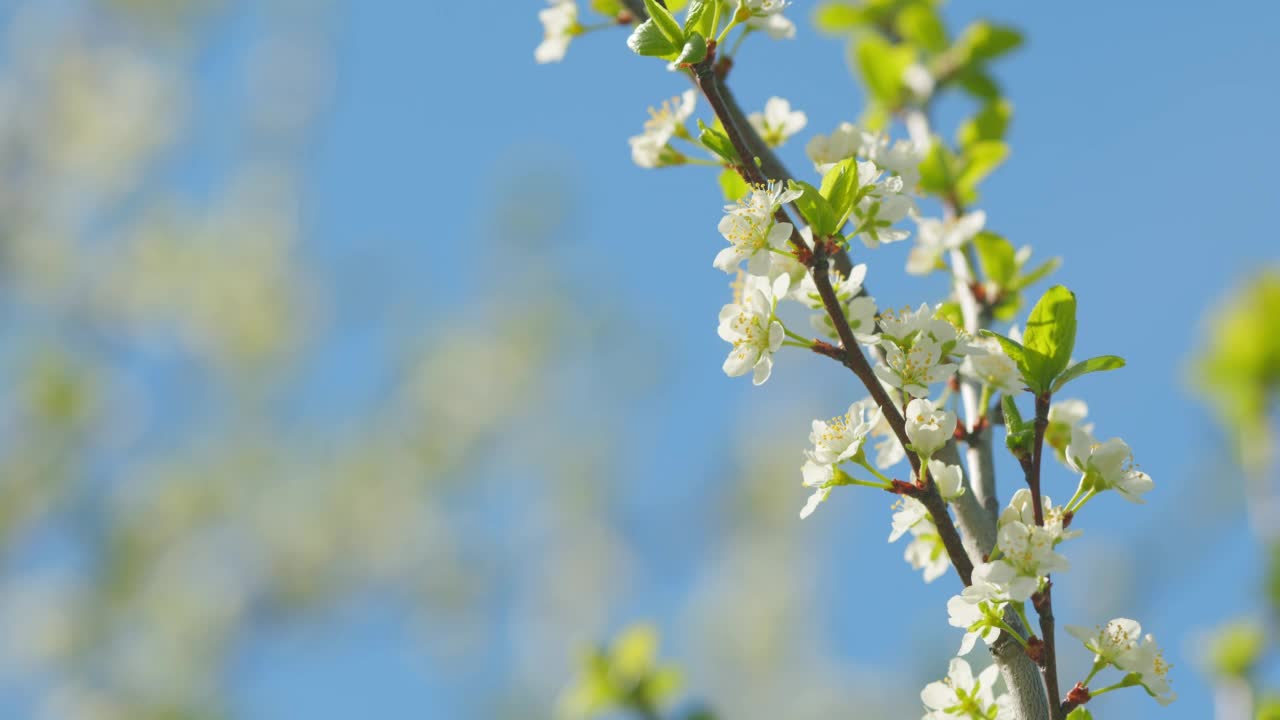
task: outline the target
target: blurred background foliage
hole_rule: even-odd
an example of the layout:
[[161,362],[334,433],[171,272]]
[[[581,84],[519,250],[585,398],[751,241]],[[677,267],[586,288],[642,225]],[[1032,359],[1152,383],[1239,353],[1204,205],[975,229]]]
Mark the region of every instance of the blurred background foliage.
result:
[[[694,720],[706,716],[701,697],[723,718],[824,718],[856,706],[864,717],[913,717],[919,686],[935,676],[954,639],[901,624],[902,648],[882,662],[852,656],[848,623],[832,623],[832,609],[919,588],[909,571],[877,588],[846,595],[834,581],[859,555],[842,534],[797,523],[796,438],[775,427],[805,428],[816,390],[796,383],[745,413],[720,412],[725,445],[699,474],[733,488],[654,497],[635,491],[650,479],[619,464],[654,451],[638,445],[630,417],[673,372],[662,328],[639,307],[611,300],[596,280],[583,280],[565,164],[515,158],[489,179],[495,204],[471,208],[465,235],[440,237],[428,220],[406,231],[415,243],[482,248],[502,261],[426,267],[411,254],[334,252],[307,223],[309,152],[330,108],[335,71],[334,26],[344,18],[338,0],[12,0],[0,8],[0,374],[0,715],[62,720],[214,720],[375,713],[380,656],[413,646],[412,679],[387,716],[518,718],[641,712]],[[1216,339],[1196,371],[1258,478],[1274,430],[1263,431],[1277,372],[1275,287],[1274,273],[1227,305]],[[1212,637],[1209,667],[1227,696],[1243,683],[1254,694],[1274,648],[1274,615],[1238,621]],[[1097,581],[1116,580],[1115,605],[1136,592],[1130,566],[1099,544]],[[325,684],[307,667],[313,653],[354,657]],[[881,537],[888,522],[877,507],[846,522]],[[660,650],[655,626],[620,627],[658,613],[668,640]],[[644,534],[658,516],[663,539]]]

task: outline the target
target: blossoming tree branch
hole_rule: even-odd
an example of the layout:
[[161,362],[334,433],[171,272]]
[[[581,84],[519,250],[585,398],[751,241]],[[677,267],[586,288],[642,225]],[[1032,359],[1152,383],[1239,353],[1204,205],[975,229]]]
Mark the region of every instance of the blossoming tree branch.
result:
[[[590,32],[629,27],[626,48],[689,78],[691,88],[652,111],[641,133],[630,139],[632,159],[641,168],[710,167],[729,201],[717,227],[725,242],[710,263],[735,278],[735,296],[718,313],[718,334],[731,347],[722,368],[729,377],[750,375],[755,386],[767,383],[776,358],[797,350],[818,353],[846,367],[867,391],[840,417],[814,421],[799,476],[810,493],[799,514],[803,520],[834,492],[879,491],[893,496],[890,543],[910,535],[904,558],[931,583],[953,568],[962,588],[946,605],[947,620],[962,633],[945,677],[920,692],[926,719],[1089,719],[1097,697],[1135,687],[1163,705],[1175,699],[1167,678],[1169,667],[1154,639],[1134,620],[1084,618],[1064,630],[1095,654],[1090,668],[1059,668],[1052,589],[1069,567],[1064,545],[1088,527],[1087,506],[1101,495],[1141,504],[1153,481],[1134,465],[1129,446],[1119,437],[1098,441],[1084,401],[1060,397],[1067,385],[1090,373],[1121,368],[1125,361],[1112,355],[1074,361],[1077,298],[1064,286],[1051,287],[1031,306],[1021,331],[1014,323],[1024,309],[1027,291],[1056,269],[1057,260],[1032,265],[1030,247],[1017,248],[987,227],[987,215],[975,206],[978,186],[1009,154],[1004,137],[1012,113],[988,67],[1022,42],[1016,30],[983,21],[951,34],[932,0],[868,0],[827,4],[817,14],[821,26],[855,36],[854,59],[870,96],[860,127],[847,122],[807,141],[812,183],[787,170],[773,151],[805,129],[809,118],[780,97],[769,98],[760,112],[744,113],[728,84],[735,57],[753,38],[790,39],[797,33],[784,0],[591,0],[600,22],[585,23],[575,0],[555,0],[539,13],[545,36],[534,55],[539,62],[561,61],[573,39]],[[904,268],[912,275],[949,274],[951,293],[939,302],[898,309],[880,308],[868,290],[867,268],[856,256],[914,238]],[[933,103],[948,91],[976,98],[979,110],[947,140],[930,124]],[[1059,505],[1041,491],[1046,453],[1080,480],[1071,498]],[[997,433],[1022,470],[1005,505],[998,500],[995,463]],[[786,303],[812,310],[811,328],[789,328],[778,311]],[[968,660],[980,640],[989,650],[992,664],[976,672]],[[689,126],[701,98],[712,115]],[[907,480],[892,477],[905,460]],[[647,703],[640,714],[659,716]],[[896,125],[906,137],[891,139]]]

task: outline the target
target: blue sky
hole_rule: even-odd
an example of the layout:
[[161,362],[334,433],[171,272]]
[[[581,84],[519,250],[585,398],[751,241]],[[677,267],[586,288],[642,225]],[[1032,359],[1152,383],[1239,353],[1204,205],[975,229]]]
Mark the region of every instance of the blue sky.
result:
[[[1180,701],[1158,717],[1204,718],[1211,701],[1191,659],[1194,633],[1249,607],[1257,555],[1242,525],[1234,471],[1220,466],[1217,433],[1184,382],[1187,360],[1201,334],[1204,311],[1251,270],[1279,256],[1269,216],[1280,197],[1274,118],[1280,103],[1273,32],[1280,10],[1267,2],[1059,4],[953,3],[946,11],[953,24],[984,15],[1023,28],[1029,44],[999,67],[998,75],[1015,107],[1011,160],[985,184],[982,202],[992,230],[1066,261],[1056,278],[1080,296],[1080,356],[1114,352],[1128,359],[1129,369],[1078,383],[1103,436],[1124,436],[1158,485],[1147,506],[1131,507],[1112,497],[1097,502],[1089,527],[1093,557],[1107,557],[1110,546],[1134,550],[1142,572],[1128,575],[1135,614],[1171,649]],[[463,250],[493,203],[492,191],[523,175],[561,184],[572,198],[556,257],[574,267],[604,269],[610,279],[586,281],[644,316],[663,338],[664,382],[647,401],[616,409],[629,418],[631,476],[664,478],[624,492],[629,504],[618,516],[653,572],[628,608],[661,624],[670,620],[683,585],[697,574],[697,559],[679,559],[649,519],[733,490],[706,487],[706,470],[724,461],[723,413],[752,414],[790,391],[806,398],[811,416],[832,415],[856,396],[820,397],[809,386],[815,376],[834,383],[837,370],[805,359],[781,359],[774,380],[760,390],[719,373],[724,348],[713,332],[715,312],[725,300],[725,278],[709,264],[720,241],[714,230],[720,200],[711,176],[694,168],[645,172],[631,165],[625,139],[639,130],[645,108],[688,87],[684,79],[625,51],[622,32],[600,33],[575,41],[564,64],[539,68],[532,61],[538,3],[349,3],[336,24],[336,100],[316,142],[308,222],[325,245],[343,249],[378,241],[387,255],[432,278],[431,296],[443,301],[473,284],[476,258]],[[782,152],[792,168],[803,168],[806,136],[858,117],[863,99],[846,66],[844,41],[818,36],[807,21],[814,3],[801,1],[791,11],[802,27],[795,42],[754,42],[741,54],[731,81],[743,105],[759,108],[769,95],[783,95],[809,114],[809,129]],[[950,576],[925,590],[902,570],[898,550],[871,545],[831,572],[831,593],[851,593],[861,578],[883,576],[897,599],[941,627]],[[903,247],[890,247],[871,258],[871,284],[883,306],[936,297],[938,285],[902,275]],[[876,659],[862,639],[889,639],[851,613],[830,620],[837,638],[848,638],[851,656]],[[1108,618],[1072,615],[1086,606],[1071,599],[1111,592],[1100,579],[1094,587],[1065,589],[1058,623],[1094,624]],[[838,535],[842,512],[861,513],[854,499],[838,498],[810,521],[817,538]],[[392,673],[378,679],[390,708],[422,697],[414,681]],[[1099,704],[1107,717],[1157,716],[1154,704],[1137,696]],[[372,642],[357,662],[383,667],[388,643]],[[882,543],[882,528],[869,521],[847,542]],[[968,106],[944,106],[939,124],[950,129]],[[1070,495],[1070,477],[1059,471],[1053,495]],[[1083,572],[1062,577],[1060,587],[1093,582]],[[316,707],[314,717],[345,717],[334,707]],[[792,429],[798,451],[805,441],[802,427]]]
[[[568,425],[602,422],[622,431],[609,522],[631,545],[638,570],[626,599],[591,636],[648,617],[667,633],[673,661],[693,652],[678,620],[690,590],[720,557],[720,530],[705,508],[738,501],[728,471],[738,442],[775,441],[805,447],[805,418],[833,416],[861,395],[846,373],[819,358],[783,356],[765,387],[723,376],[714,316],[727,297],[726,276],[711,267],[722,200],[712,175],[698,167],[646,172],[631,164],[626,138],[639,130],[646,108],[689,87],[685,79],[626,51],[622,30],[579,38],[559,66],[534,65],[540,2],[342,2],[332,21],[333,99],[309,143],[304,202],[308,249],[339,288],[362,289],[375,274],[382,294],[369,301],[392,317],[405,306],[425,323],[446,326],[484,293],[492,258],[480,239],[495,231],[519,239],[527,227],[494,227],[493,208],[512,199],[553,203],[560,219],[542,252],[583,279],[568,293],[579,303],[615,306],[643,320],[643,332],[612,334],[613,351],[650,370],[641,393],[616,392],[595,403],[570,404]],[[1274,32],[1280,7],[1262,2],[1116,3],[1095,1],[1066,4],[956,2],[946,9],[953,26],[984,16],[1022,28],[1029,44],[999,66],[998,76],[1015,108],[1009,162],[982,186],[989,228],[1065,263],[1055,278],[1079,295],[1079,356],[1122,354],[1130,367],[1076,384],[1103,436],[1124,436],[1158,486],[1144,507],[1107,497],[1091,504],[1085,538],[1067,550],[1078,566],[1059,580],[1058,624],[1092,625],[1123,613],[1136,617],[1170,649],[1179,701],[1164,711],[1136,692],[1099,701],[1100,717],[1209,717],[1210,692],[1194,666],[1196,633],[1253,608],[1259,555],[1243,525],[1236,471],[1220,463],[1221,439],[1185,380],[1207,308],[1254,269],[1280,259],[1270,215],[1280,200],[1280,144],[1273,133],[1280,100]],[[469,717],[485,690],[505,683],[522,615],[500,601],[488,610],[495,636],[478,669],[459,682],[447,657],[421,653],[421,640],[401,633],[395,602],[369,600],[315,625],[261,629],[235,664],[236,707],[248,718]],[[797,532],[823,550],[818,556],[826,640],[843,660],[917,673],[919,647],[937,654],[941,675],[952,638],[943,604],[958,588],[950,574],[926,588],[884,541],[889,520],[885,498],[839,493]],[[808,20],[815,3],[797,0],[790,13],[801,25],[796,41],[752,41],[739,56],[731,81],[739,100],[750,109],[779,94],[809,115],[809,127],[781,153],[793,170],[805,169],[804,141],[860,114],[862,93],[848,71],[844,40],[818,36]],[[871,266],[868,282],[883,307],[939,299],[940,282],[904,276],[905,243],[857,258]],[[253,30],[242,15],[228,21],[218,46],[200,62],[202,104],[242,101],[234,64]],[[346,313],[324,367],[349,379],[370,360],[361,350],[380,325]],[[199,112],[191,178],[215,174],[231,152],[226,130]],[[797,474],[777,480],[797,487],[776,516],[793,519],[804,498]],[[1066,500],[1073,479],[1055,466],[1048,493]],[[938,115],[948,133],[970,107],[949,102]],[[920,627],[878,621],[886,603]],[[501,537],[503,517],[496,515],[471,530]],[[580,361],[606,375],[608,355]],[[338,399],[372,390],[353,380]],[[1063,657],[1076,669],[1088,662],[1079,652]],[[558,662],[568,666],[573,646],[567,639]]]

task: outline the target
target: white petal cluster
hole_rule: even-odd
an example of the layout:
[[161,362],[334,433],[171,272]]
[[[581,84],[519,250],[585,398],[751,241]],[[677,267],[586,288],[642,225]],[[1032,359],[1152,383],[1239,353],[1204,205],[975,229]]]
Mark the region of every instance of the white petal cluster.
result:
[[1065,629],[1069,634],[1082,641],[1086,648],[1095,653],[1095,665],[1110,665],[1127,674],[1134,674],[1138,683],[1162,705],[1168,705],[1176,699],[1168,680],[1168,673],[1172,666],[1164,659],[1163,653],[1151,634],[1142,635],[1141,625],[1137,621],[1126,618],[1115,618],[1102,627],[1088,628],[1067,625]]
[[861,130],[847,121],[829,135],[817,135],[807,144],[806,153],[819,173],[824,173],[837,163],[848,158],[860,157],[870,161],[901,179],[906,192],[913,190],[919,180],[919,166],[927,153],[929,147],[906,140],[899,140],[892,143],[882,135]]
[[914,569],[923,570],[923,578],[927,584],[942,576],[951,565],[940,536],[927,509],[919,500],[904,496],[894,505],[895,511],[891,521],[892,529],[888,541],[894,542],[909,532],[914,537],[904,551],[904,558]]
[[542,64],[562,61],[573,37],[581,32],[581,27],[578,22],[578,8],[575,0],[550,0],[551,7],[539,11],[539,19],[543,26],[544,36],[542,41],[535,50],[535,61]]
[[775,214],[781,206],[799,197],[800,192],[786,189],[782,184],[771,182],[767,186],[754,188],[750,196],[736,205],[727,206],[718,230],[731,245],[719,252],[713,262],[714,267],[729,273],[735,272],[743,259],[748,261],[747,272],[752,275],[768,277],[791,268],[780,265],[775,268],[775,256],[787,254],[781,251],[794,229],[790,223],[775,221]]
[[948,675],[944,680],[928,684],[921,692],[921,699],[927,711],[922,720],[967,720],[1009,717],[1007,701],[998,700],[994,693],[994,686],[998,678],[998,666],[992,664],[975,677],[969,664],[961,658],[953,658],[949,665]]
[[718,335],[733,346],[723,366],[724,372],[731,377],[738,377],[752,371],[754,385],[764,384],[771,374],[773,354],[780,348],[785,336],[784,328],[775,316],[777,300],[786,293],[789,279],[785,274],[772,283],[747,281],[741,302],[725,305],[719,313]]
[[1113,489],[1128,501],[1140,504],[1144,502],[1141,496],[1152,489],[1154,484],[1149,475],[1134,468],[1131,449],[1122,439],[1113,438],[1099,444],[1085,427],[1078,425],[1073,428],[1071,441],[1065,452],[1067,463],[1075,470],[1083,474],[1081,481],[1083,487],[1091,492],[1098,492]]
[[992,338],[980,338],[970,342],[974,350],[966,357],[960,369],[961,373],[991,387],[993,391],[1011,394],[1021,391],[1025,384],[1016,364],[1004,351],[999,342]]
[[[1029,489],[1021,488],[1014,493],[1008,505],[1001,514],[998,520],[998,527],[1002,527],[1012,522],[1020,522],[1026,525],[1035,525],[1033,498]],[[1054,539],[1055,544],[1078,536],[1082,533],[1077,530],[1069,530],[1065,528],[1065,509],[1061,506],[1055,506],[1049,496],[1042,494],[1042,516],[1044,523],[1044,528]]]
[[1071,441],[1073,432],[1076,426],[1080,426],[1088,432],[1092,432],[1093,424],[1083,424],[1088,414],[1088,406],[1084,401],[1077,399],[1065,399],[1054,402],[1050,407],[1045,437],[1045,443],[1053,449],[1058,460],[1071,467],[1066,458],[1066,450]]
[[978,210],[950,220],[945,220],[930,218],[916,218],[917,228],[917,243],[909,253],[906,268],[907,272],[916,275],[925,275],[944,266],[943,257],[948,251],[961,248],[983,229],[986,219],[985,212]]
[[907,435],[916,453],[923,458],[928,458],[947,444],[954,434],[957,421],[956,415],[942,407],[937,407],[929,399],[917,398],[908,403],[904,416]]
[[790,5],[790,0],[746,0],[746,7],[752,12],[752,17],[746,21],[749,28],[763,31],[775,40],[794,38],[796,31],[795,24],[781,13]]
[[939,491],[943,499],[949,501],[959,497],[966,491],[962,471],[959,465],[950,465],[938,460],[930,460],[928,464],[929,474]]
[[880,314],[879,323],[881,331],[879,339],[884,352],[884,361],[875,368],[876,375],[888,385],[901,389],[913,397],[926,397],[930,384],[944,380],[957,370],[957,365],[950,361],[949,355],[969,353],[973,348],[947,320],[935,316],[935,311],[923,303],[915,312],[908,309],[896,313],[888,309]]
[[782,146],[787,140],[805,127],[807,123],[807,115],[801,111],[793,111],[788,100],[778,97],[771,97],[766,103],[763,113],[755,112],[748,115],[748,121],[764,141],[772,147]]
[[856,165],[859,184],[866,193],[854,210],[856,225],[854,232],[867,248],[875,248],[882,244],[904,240],[911,234],[906,229],[893,227],[915,210],[914,201],[904,192],[905,186],[902,177],[893,175],[880,179],[884,172],[877,164],[871,161],[859,161]]
[[[862,343],[873,344],[877,342],[876,331],[876,308],[875,299],[861,294],[867,270],[865,263],[853,267],[847,277],[834,267],[830,267],[829,274],[832,287],[845,311],[845,317],[857,340]],[[805,272],[792,293],[792,298],[819,312],[811,316],[811,323],[815,330],[831,338],[839,338],[811,274]]]
[[670,140],[677,135],[688,136],[685,124],[692,115],[696,104],[696,95],[693,89],[688,89],[678,97],[665,101],[661,108],[649,108],[650,118],[645,123],[643,132],[639,135],[629,138],[633,161],[641,168],[656,168],[678,163],[684,161],[682,155],[669,145]]
[[836,472],[836,466],[847,461],[861,458],[863,445],[870,432],[881,420],[881,411],[869,398],[852,403],[845,414],[828,420],[813,420],[810,438],[813,448],[805,452],[805,461],[802,467],[803,485],[815,489],[801,512],[801,519],[808,517],[829,495],[832,487],[841,483],[842,477]]

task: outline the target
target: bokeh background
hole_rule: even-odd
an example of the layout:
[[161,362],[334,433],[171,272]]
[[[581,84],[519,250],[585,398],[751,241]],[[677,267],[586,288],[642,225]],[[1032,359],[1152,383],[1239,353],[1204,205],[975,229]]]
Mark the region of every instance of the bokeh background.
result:
[[[687,81],[627,52],[621,29],[577,39],[562,65],[535,66],[539,2],[359,2],[351,0],[9,0],[0,4],[0,716],[81,720],[340,718],[552,718],[585,648],[645,620],[663,635],[662,655],[682,668],[681,708],[705,701],[723,718],[918,717],[918,688],[943,674],[961,634],[945,625],[944,601],[958,589],[950,574],[927,587],[886,541],[891,497],[846,488],[803,523],[798,468],[810,418],[833,416],[862,394],[846,372],[817,356],[782,355],[767,386],[724,377],[714,317],[731,290],[712,264],[721,197],[710,170],[643,171],[631,165],[626,137],[638,132],[647,108],[685,89]],[[1223,335],[1223,303],[1280,257],[1272,216],[1280,199],[1275,5],[1226,0],[1213,3],[1037,5],[958,1],[945,9],[954,26],[983,15],[1022,28],[1029,43],[997,71],[1015,106],[1011,160],[983,186],[990,229],[1066,262],[1056,277],[1080,295],[1080,355],[1122,354],[1130,367],[1075,384],[1102,436],[1124,436],[1158,486],[1144,507],[1106,497],[1091,504],[1057,588],[1059,626],[1134,616],[1168,648],[1179,701],[1163,711],[1137,690],[1098,699],[1098,717],[1218,718],[1243,679],[1277,686],[1280,674],[1262,650],[1239,672],[1214,671],[1213,629],[1243,617],[1245,644],[1271,632],[1266,566],[1276,531],[1275,465],[1246,450],[1266,445],[1267,403],[1215,413],[1199,387],[1238,377],[1230,349],[1280,334],[1271,310]],[[795,2],[796,41],[751,40],[738,57],[732,85],[749,109],[778,94],[809,114],[809,130],[782,150],[790,166],[805,169],[804,141],[860,114],[863,94],[848,71],[846,39],[815,33],[810,0]],[[862,256],[882,307],[941,297],[941,281],[904,275],[905,243]],[[1066,686],[1089,667],[1082,649],[1060,659]],[[1235,395],[1259,400],[1275,356]],[[1075,479],[1055,465],[1048,492],[1065,500]],[[938,125],[948,133],[971,107],[943,104]]]

